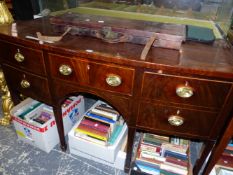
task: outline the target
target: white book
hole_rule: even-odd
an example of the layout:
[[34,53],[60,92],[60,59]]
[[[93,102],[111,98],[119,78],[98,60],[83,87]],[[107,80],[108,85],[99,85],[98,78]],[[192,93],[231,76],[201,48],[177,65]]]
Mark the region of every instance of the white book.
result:
[[93,108],[92,110],[91,108],[91,112],[97,114],[97,115],[101,115],[105,117],[110,118],[115,121],[117,120],[119,115],[118,114],[114,114],[106,111],[104,111],[97,109]]

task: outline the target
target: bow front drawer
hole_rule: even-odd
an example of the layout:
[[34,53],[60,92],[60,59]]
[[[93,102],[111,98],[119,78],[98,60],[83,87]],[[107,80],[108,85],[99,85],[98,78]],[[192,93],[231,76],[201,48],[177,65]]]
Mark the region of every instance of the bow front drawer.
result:
[[197,137],[207,138],[211,135],[212,131],[218,132],[218,127],[215,127],[216,121],[218,116],[216,112],[204,111],[192,109],[182,108],[164,105],[159,104],[155,104],[151,105],[150,103],[142,102],[140,106],[139,114],[137,120],[137,126],[147,129],[155,130],[160,132],[162,131],[170,134],[182,136],[190,136]]
[[204,79],[198,79],[189,77],[177,76],[171,76],[169,75],[146,72],[143,77],[143,85],[141,93],[143,98],[149,99],[153,99],[167,102],[176,103],[199,106],[211,108],[221,108],[229,92],[232,85],[231,83],[210,80]]
[[10,64],[18,68],[20,68],[30,72],[35,73],[39,75],[46,75],[45,65],[44,62],[43,58],[43,54],[41,50],[37,50],[20,45],[13,44],[5,42],[0,42],[0,58],[9,64]]
[[51,98],[48,85],[48,81],[46,78],[29,73],[24,72],[14,68],[10,66],[2,65],[3,68],[5,76],[8,86],[19,92],[17,93],[22,93],[23,95],[28,96],[32,98],[46,102],[49,104],[51,103]]

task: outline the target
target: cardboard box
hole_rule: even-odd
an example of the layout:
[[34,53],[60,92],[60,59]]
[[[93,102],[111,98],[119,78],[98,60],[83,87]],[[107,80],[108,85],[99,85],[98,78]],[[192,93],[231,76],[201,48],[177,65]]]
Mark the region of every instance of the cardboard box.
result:
[[78,137],[74,136],[74,131],[77,127],[79,124],[79,122],[77,122],[72,129],[68,134],[68,140],[70,152],[72,154],[81,155],[80,151],[81,152],[89,155],[99,159],[111,163],[109,164],[114,164],[115,161],[118,153],[123,145],[124,139],[126,137],[127,133],[127,127],[126,123],[125,123],[121,132],[113,145],[107,146],[105,146],[93,143],[85,140]]
[[85,112],[84,97],[80,95],[81,96],[74,96],[70,97],[73,101],[68,105],[66,107],[62,107],[62,115],[63,119],[64,131],[65,137],[68,133],[77,122],[78,121],[80,120],[82,116]]
[[80,156],[81,157],[87,158],[87,159],[107,165],[120,170],[124,170],[126,157],[126,153],[125,146],[126,148],[127,137],[126,137],[121,149],[119,151],[117,154],[116,158],[114,162],[109,162],[99,158],[83,152],[79,151],[78,148],[70,147],[70,153],[76,155]]
[[[49,106],[42,103],[33,110],[29,112],[25,115],[23,119],[19,117],[20,113],[30,108],[33,103],[38,102],[30,98],[23,101],[11,110],[11,115],[13,119],[13,123],[18,137],[18,139],[37,147],[41,149],[48,153],[50,152],[52,148],[59,143],[59,138],[56,124],[55,119],[53,113],[52,107]],[[83,96],[74,97],[74,100],[68,105],[64,108],[62,110],[63,121],[65,134],[67,134],[74,124],[76,122],[79,120],[80,116],[82,116],[84,112],[84,101]],[[29,119],[34,117],[31,116],[36,116],[40,115],[42,111],[49,113],[52,117],[47,122],[43,124],[39,124],[39,123]]]

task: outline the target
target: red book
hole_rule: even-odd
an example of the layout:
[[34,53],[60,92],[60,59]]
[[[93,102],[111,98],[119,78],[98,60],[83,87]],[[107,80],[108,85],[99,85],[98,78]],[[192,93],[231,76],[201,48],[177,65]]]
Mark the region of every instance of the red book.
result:
[[233,151],[233,146],[227,146],[226,149],[229,150]]
[[98,130],[88,127],[84,125],[80,124],[76,129],[76,131],[83,130],[81,131],[85,131],[85,133],[92,133],[99,136],[106,138],[108,138],[109,134],[108,132],[102,132]]
[[224,154],[225,155],[222,155],[217,163],[217,165],[224,166],[222,167],[232,168],[233,170],[233,156]]
[[172,164],[187,168],[188,166],[188,161],[185,161],[180,159],[174,158],[176,157],[167,156],[165,162],[169,163],[167,164]]
[[98,130],[102,132],[108,132],[110,131],[110,127],[109,125],[105,125],[98,121],[85,118],[79,123],[86,126],[87,127]]

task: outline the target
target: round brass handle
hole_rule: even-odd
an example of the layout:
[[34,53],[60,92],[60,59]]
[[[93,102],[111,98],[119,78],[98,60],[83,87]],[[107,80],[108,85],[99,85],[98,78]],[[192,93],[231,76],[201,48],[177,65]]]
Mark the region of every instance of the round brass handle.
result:
[[20,83],[22,88],[26,88],[25,89],[30,87],[30,82],[26,80],[22,80],[21,83]]
[[72,72],[72,68],[68,65],[62,65],[59,67],[59,71],[61,74],[66,76],[71,74]]
[[181,117],[177,115],[171,115],[168,119],[169,124],[170,124],[174,126],[180,126],[184,123],[184,119]]
[[19,52],[17,52],[14,56],[15,60],[18,62],[23,62],[25,58],[23,54]]
[[176,89],[176,93],[179,97],[184,98],[191,98],[189,97],[193,96],[194,92],[192,87],[184,85],[182,86],[178,86]]
[[107,76],[106,81],[108,85],[115,87],[119,86],[122,82],[121,77],[117,75],[111,74]]

